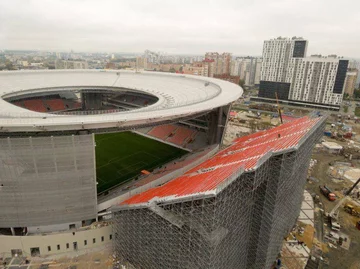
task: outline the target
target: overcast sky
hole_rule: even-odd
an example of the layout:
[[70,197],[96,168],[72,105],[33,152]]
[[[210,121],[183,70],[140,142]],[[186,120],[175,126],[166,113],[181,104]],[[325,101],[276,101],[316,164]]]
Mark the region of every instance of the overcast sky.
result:
[[32,49],[58,51],[73,51],[110,52],[141,52],[147,49],[174,54],[203,54],[207,51],[230,52],[236,55],[261,55],[263,40],[283,36],[301,36],[309,40],[308,54],[320,53],[324,55],[331,54],[360,58],[360,0],[354,0],[237,0],[233,1],[171,0],[126,0],[0,0],[0,49]]

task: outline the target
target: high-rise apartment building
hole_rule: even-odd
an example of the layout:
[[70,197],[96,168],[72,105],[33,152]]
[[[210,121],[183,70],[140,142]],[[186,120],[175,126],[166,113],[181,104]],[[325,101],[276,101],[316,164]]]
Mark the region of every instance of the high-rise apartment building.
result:
[[63,60],[56,60],[55,63],[55,69],[87,69],[88,67],[88,63],[85,61],[81,61]]
[[310,103],[327,104],[340,105],[342,101],[346,74],[347,70],[348,61],[339,59],[334,55],[326,57],[322,57],[321,55],[315,55],[310,57],[299,59],[293,58],[289,65],[287,79],[290,83],[289,99],[299,101]]
[[269,40],[264,41],[262,67],[260,81],[284,82],[288,82],[286,80],[288,66],[292,58],[302,58],[306,56],[306,53],[308,41],[301,38],[293,37],[292,39],[279,37],[280,38]]
[[354,90],[356,87],[358,75],[358,69],[354,68],[349,68],[346,74],[345,85],[345,87],[344,92],[350,96],[353,96]]
[[285,100],[290,103],[303,104],[316,107],[326,107],[331,109],[338,110],[342,101],[344,89],[346,73],[348,65],[348,61],[332,55],[325,57],[317,55],[306,57],[308,41],[297,37],[290,38],[280,38],[264,41],[263,58],[260,79],[260,88],[257,100],[270,101],[276,98],[276,93],[279,100]]
[[238,57],[232,61],[231,64],[231,70],[230,74],[233,76],[239,76],[240,80],[244,80],[245,84],[245,86],[251,86],[258,85],[259,83],[262,59],[261,58],[249,57]]
[[214,75],[224,75],[222,74],[230,75],[230,71],[231,61],[232,57],[230,53],[224,53],[220,54],[216,52],[207,52],[205,55],[205,61],[206,59],[210,60],[214,60]]

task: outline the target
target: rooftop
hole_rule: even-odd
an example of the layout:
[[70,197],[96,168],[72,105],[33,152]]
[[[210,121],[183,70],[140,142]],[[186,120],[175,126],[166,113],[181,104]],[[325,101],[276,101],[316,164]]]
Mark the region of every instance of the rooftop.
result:
[[[101,70],[47,70],[45,71],[8,71],[0,72],[0,129],[7,132],[34,132],[66,130],[76,130],[98,128],[106,128],[122,126],[132,126],[146,123],[150,121],[154,123],[206,112],[218,107],[229,104],[239,98],[242,94],[242,90],[238,85],[217,79],[208,77],[154,72],[136,72],[120,70],[109,71]],[[75,89],[96,89],[101,90],[108,89],[119,91],[125,89],[154,95],[158,97],[158,101],[152,105],[131,111],[117,112],[110,115],[90,115],[86,116],[60,115],[30,111],[7,102],[1,98],[19,96],[32,93],[44,93],[56,90],[67,91]],[[149,111],[151,111],[151,119],[149,119]]]
[[236,139],[231,146],[219,152],[213,157],[188,171],[183,175],[171,181],[164,185],[154,188],[133,196],[120,204],[123,205],[145,205],[152,201],[167,201],[200,195],[215,194],[221,190],[227,184],[238,177],[239,173],[255,170],[262,162],[266,160],[273,154],[284,152],[288,150],[295,149],[300,145],[302,140],[321,118],[302,117],[268,130],[262,131]]

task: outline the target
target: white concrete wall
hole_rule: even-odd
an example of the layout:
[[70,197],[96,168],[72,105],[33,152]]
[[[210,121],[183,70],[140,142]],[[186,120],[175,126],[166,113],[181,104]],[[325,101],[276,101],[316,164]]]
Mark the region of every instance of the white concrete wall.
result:
[[79,222],[75,222],[60,224],[44,226],[42,226],[28,227],[28,232],[29,234],[44,233],[57,232],[64,231],[68,231],[70,225],[74,224],[76,229],[77,229],[81,228],[82,224],[82,223],[80,220]]
[[[111,242],[115,237],[112,233],[112,225],[109,226],[81,231],[75,231],[75,235],[72,231],[60,233],[44,235],[24,236],[0,236],[0,254],[10,256],[12,249],[21,249],[24,255],[30,256],[31,250],[29,249],[37,247],[40,248],[40,255],[42,256],[58,254],[74,251],[73,243],[77,242],[78,250],[83,250],[101,246]],[[48,251],[48,246],[51,246],[51,251]],[[87,245],[84,244],[84,240],[87,240]],[[112,240],[110,239],[110,235],[112,235]],[[58,250],[58,245],[60,246],[60,250]],[[95,239],[95,243],[93,243],[93,239]],[[67,244],[69,244],[69,248],[67,248]],[[104,241],[101,240],[103,236]]]

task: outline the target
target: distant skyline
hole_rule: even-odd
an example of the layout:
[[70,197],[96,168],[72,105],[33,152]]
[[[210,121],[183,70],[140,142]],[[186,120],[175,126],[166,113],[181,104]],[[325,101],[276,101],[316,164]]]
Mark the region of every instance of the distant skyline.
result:
[[355,0],[336,1],[332,0],[293,0],[213,1],[161,1],[65,0],[15,0],[7,1],[1,0],[0,5],[0,49],[21,50],[70,51],[84,52],[141,53],[146,49],[173,54],[201,55],[208,51],[230,52],[236,55],[248,55],[261,56],[264,40],[281,36],[287,37],[301,36],[309,40],[308,55],[315,54],[329,55],[334,54],[345,57],[360,58],[360,32],[357,28],[360,23],[360,3]]

